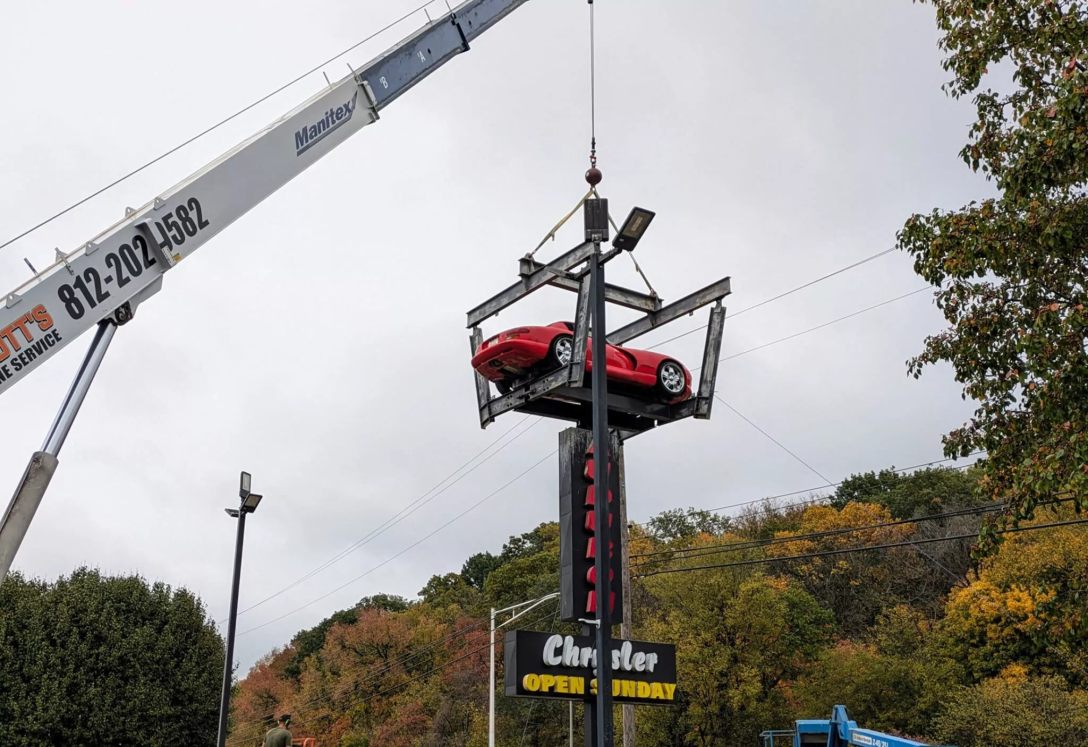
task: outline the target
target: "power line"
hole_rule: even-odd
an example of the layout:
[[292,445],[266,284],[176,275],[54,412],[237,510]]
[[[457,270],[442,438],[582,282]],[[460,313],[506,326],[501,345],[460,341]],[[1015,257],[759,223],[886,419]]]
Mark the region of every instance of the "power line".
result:
[[[764,497],[708,509],[691,509],[711,513],[758,504],[766,504],[777,499],[806,493],[810,493],[830,487],[838,487],[846,481],[840,481],[830,485],[826,485]],[[898,474],[956,460],[954,457],[918,464],[910,467],[888,470]],[[773,508],[775,512],[813,505],[819,500],[826,500],[827,496],[822,496],[817,499],[786,504]],[[968,469],[978,463],[977,461],[970,464],[946,468],[950,471],[957,471]],[[652,518],[642,522],[630,521],[632,525],[643,527],[653,519]],[[664,535],[646,532],[645,536],[649,538],[659,538]],[[980,451],[968,455],[963,458],[970,458],[984,453]]]
[[1,244],[0,249],[5,248],[125,181],[217,129],[311,75],[357,48],[396,26],[430,5],[434,0],[428,1],[360,41],[312,68],[255,101],[190,138],[81,199],[64,209]]
[[[937,542],[957,541],[978,538],[976,533],[937,538],[931,538],[862,547],[840,549],[773,558],[753,559],[720,564],[682,568],[667,569],[637,574],[637,578],[674,573],[734,567],[794,560],[798,560],[895,548]],[[994,533],[1004,534],[1088,523],[1088,518],[1001,530]]]
[[391,562],[421,544],[469,513],[497,494],[503,491],[556,454],[558,450],[554,450],[501,487],[491,493],[436,529],[389,558],[356,577],[328,592],[280,616],[255,626],[238,634],[240,636],[248,634],[286,618],[321,601],[351,585]]
[[[877,253],[801,285],[778,295],[732,313],[726,315],[725,319],[730,319],[793,294],[807,288],[891,253],[895,251],[894,247]],[[647,349],[652,350],[668,343],[706,329],[707,325],[703,325],[658,343]]]
[[882,307],[931,289],[928,286],[896,297],[868,307],[802,331],[719,359],[719,362],[724,362],[810,333]]
[[[715,512],[757,504],[764,503],[786,497],[809,493],[829,487],[833,488],[843,485],[845,480],[830,484],[812,488],[779,494],[704,510],[710,512]],[[946,458],[890,471],[897,473],[901,473],[945,463],[956,460],[954,458]],[[960,470],[969,468],[975,465],[977,461],[972,463],[949,468],[953,470]],[[812,502],[807,501],[780,507],[787,508],[808,505]],[[980,455],[984,453],[980,451],[967,455],[964,459]]]
[[664,555],[675,555],[680,559],[765,547],[780,544],[786,544],[858,532],[880,529],[970,515],[980,515],[1001,510],[1006,504],[1002,503],[986,506],[982,506],[874,524],[781,537],[770,538],[762,540],[745,540],[700,546],[692,548],[665,550],[630,555],[632,560],[639,558]]
[[[815,491],[828,487],[838,487],[845,483],[845,479],[839,482],[808,489],[788,492],[749,501],[719,507],[705,510],[713,512],[769,501]],[[889,470],[896,473],[901,473],[945,463],[956,460],[958,458],[945,458],[915,465],[905,468]],[[977,461],[970,464],[957,466],[949,469],[966,469],[977,464]],[[968,455],[962,458],[983,455],[982,450]]]
[[[714,509],[700,509],[704,511],[712,513],[734,508],[744,507],[756,504],[767,504],[766,510],[773,514],[777,514],[794,509],[802,509],[817,505],[826,505],[832,495],[816,496],[810,499],[775,506],[768,503],[777,498],[817,490],[826,487],[835,487],[843,483],[836,483],[829,486],[822,486],[804,491],[799,491],[747,501]],[[947,468],[948,471],[962,471],[975,466],[978,462]],[[939,461],[893,471],[899,473],[930,464],[938,464],[945,460]],[[662,539],[665,535],[646,532],[645,537],[652,539]],[[650,520],[646,522],[629,522],[642,528]]]
[[737,410],[715,393],[715,398],[751,426],[808,469],[822,479],[830,486],[832,482],[810,465],[755,423]]
[[374,530],[326,562],[290,584],[239,612],[240,615],[252,610],[275,598],[311,578],[347,557],[348,555],[387,531],[438,497],[491,459],[539,423],[539,419],[487,457],[462,474],[436,493],[433,492],[460,472],[531,417],[527,415],[493,441],[486,447],[421,496]]

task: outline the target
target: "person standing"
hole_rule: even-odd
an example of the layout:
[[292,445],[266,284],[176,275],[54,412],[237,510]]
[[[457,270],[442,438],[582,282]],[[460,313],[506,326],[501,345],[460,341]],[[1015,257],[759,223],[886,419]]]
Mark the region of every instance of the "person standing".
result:
[[291,733],[287,728],[290,722],[290,714],[283,714],[278,719],[278,726],[270,730],[266,735],[264,743],[264,747],[292,747],[292,737]]

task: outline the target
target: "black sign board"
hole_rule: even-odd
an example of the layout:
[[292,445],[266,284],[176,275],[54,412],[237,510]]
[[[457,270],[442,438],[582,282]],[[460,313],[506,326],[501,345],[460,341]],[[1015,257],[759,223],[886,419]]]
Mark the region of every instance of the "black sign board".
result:
[[[594,636],[573,636],[522,630],[506,632],[504,649],[505,663],[505,696],[573,700],[592,699],[596,693],[595,663],[596,657]],[[617,639],[612,641],[613,699],[619,703],[658,705],[671,705],[676,699],[676,662],[674,645]]]
[[[607,481],[594,479],[592,454],[591,431],[572,427],[560,433],[560,578],[561,620],[568,622],[596,618],[597,590],[595,567],[595,542],[602,537],[608,537],[610,552],[610,585],[611,621],[615,624],[622,623],[621,545],[619,503],[620,482],[616,456],[621,446],[615,434],[611,439],[608,462],[609,470]],[[606,533],[595,526],[594,505],[598,497],[597,484],[605,482],[608,486],[607,495],[610,527]]]

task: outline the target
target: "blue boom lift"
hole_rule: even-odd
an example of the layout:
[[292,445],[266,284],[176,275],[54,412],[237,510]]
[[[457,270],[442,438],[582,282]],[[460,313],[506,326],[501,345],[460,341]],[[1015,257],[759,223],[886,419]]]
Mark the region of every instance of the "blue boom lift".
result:
[[849,720],[845,706],[835,705],[830,720],[797,720],[793,730],[780,730],[766,731],[760,734],[761,747],[931,747],[921,742],[858,728],[856,722]]

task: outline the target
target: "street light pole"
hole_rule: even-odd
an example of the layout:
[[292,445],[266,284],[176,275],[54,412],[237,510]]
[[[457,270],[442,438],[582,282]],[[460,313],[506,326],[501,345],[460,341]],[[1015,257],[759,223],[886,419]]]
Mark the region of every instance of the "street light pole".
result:
[[[509,624],[546,601],[559,597],[559,592],[549,594],[537,599],[520,603],[501,609],[491,608],[489,640],[490,644],[489,703],[489,730],[488,743],[489,747],[495,747],[495,727],[496,723],[495,706],[495,693],[496,681],[495,656],[496,652],[495,635],[496,630]],[[516,612],[509,619],[497,626],[495,625],[496,616],[507,612]]]
[[220,713],[217,743],[218,747],[225,747],[232,680],[232,670],[241,569],[245,522],[246,515],[255,511],[263,496],[250,492],[251,478],[249,473],[241,472],[241,485],[239,493],[241,501],[238,509],[225,509],[226,513],[237,520],[236,543],[228,623]]

